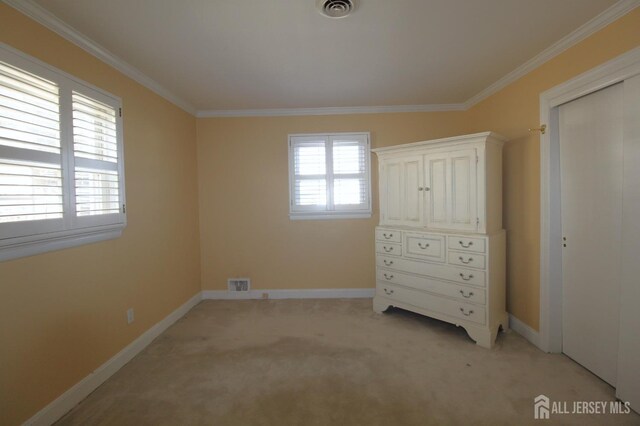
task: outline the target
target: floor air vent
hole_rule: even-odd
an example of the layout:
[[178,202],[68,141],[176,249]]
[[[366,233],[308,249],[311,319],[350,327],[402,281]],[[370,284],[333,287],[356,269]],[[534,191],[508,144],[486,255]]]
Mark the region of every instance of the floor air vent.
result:
[[249,291],[250,289],[250,279],[248,278],[229,278],[228,281],[228,291]]

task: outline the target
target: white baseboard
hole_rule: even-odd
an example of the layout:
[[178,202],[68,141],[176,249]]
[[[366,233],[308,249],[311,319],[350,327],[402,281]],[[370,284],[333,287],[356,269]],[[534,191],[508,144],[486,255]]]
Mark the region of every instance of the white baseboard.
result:
[[234,292],[223,290],[204,290],[202,293],[202,299],[225,300],[273,299],[316,299],[339,298],[373,298],[375,291],[372,287],[367,289],[308,289],[300,290],[296,289],[258,290],[253,290],[242,292]]
[[521,335],[527,340],[540,349],[543,350],[541,347],[539,333],[523,322],[521,321],[511,314],[509,314],[509,328]]
[[189,300],[162,320],[153,326],[114,356],[41,410],[23,424],[26,425],[44,425],[49,426],[58,420],[86,397],[146,347],[158,336],[200,302],[203,295],[199,292]]

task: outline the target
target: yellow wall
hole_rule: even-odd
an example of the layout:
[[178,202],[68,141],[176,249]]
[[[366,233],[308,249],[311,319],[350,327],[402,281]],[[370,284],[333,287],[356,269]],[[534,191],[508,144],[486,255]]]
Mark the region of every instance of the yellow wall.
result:
[[529,134],[528,128],[539,127],[539,97],[541,93],[621,54],[640,45],[640,7],[600,31],[559,55],[469,110],[465,118],[472,132],[490,129],[502,134],[510,140],[504,147],[504,178],[504,226],[508,231],[508,254],[507,258],[508,290],[508,308],[511,313],[535,329],[539,329],[540,207],[540,165],[539,134]]
[[[371,288],[374,283],[373,229],[378,220],[376,162],[372,167],[374,215],[370,220],[288,221],[287,137],[288,133],[371,131],[373,148],[487,130],[497,131],[510,139],[504,150],[504,224],[509,236],[508,269],[508,311],[537,330],[539,318],[539,138],[526,130],[538,125],[539,93],[640,44],[640,13],[638,9],[465,112],[379,114],[295,117],[196,119],[4,4],[0,4],[0,40],[123,98],[124,112],[128,227],[119,239],[7,262],[0,263],[0,424],[17,424],[27,419],[201,289],[225,289],[227,277],[251,276],[254,288]],[[136,309],[136,322],[127,327],[124,313],[129,306]]]
[[[0,41],[38,58],[116,95],[123,99],[125,156],[128,225],[120,239],[0,263],[0,424],[17,424],[29,418],[195,294],[200,290],[195,118],[4,4],[0,4]],[[135,309],[135,323],[127,325],[125,312],[130,306]]]
[[251,276],[253,288],[368,288],[374,285],[373,229],[378,220],[376,162],[373,163],[374,215],[371,220],[327,221],[288,221],[287,133],[371,131],[373,147],[393,145],[439,137],[491,130],[502,134],[510,140],[504,147],[504,226],[508,233],[508,311],[536,330],[539,325],[539,179],[539,137],[526,129],[539,126],[539,94],[640,44],[640,8],[632,12],[465,112],[253,118],[214,118],[198,120],[198,138],[202,271],[203,289],[225,289],[227,277]]
[[294,133],[370,131],[373,148],[463,133],[461,126],[462,112],[445,112],[441,113],[381,114],[290,117],[212,118],[198,120],[198,160],[200,201],[202,289],[225,290],[227,277],[250,277],[254,289],[371,288],[375,283],[373,229],[378,221],[377,163],[373,163],[372,171],[374,216],[368,220],[290,221],[288,217],[288,157],[287,134]]

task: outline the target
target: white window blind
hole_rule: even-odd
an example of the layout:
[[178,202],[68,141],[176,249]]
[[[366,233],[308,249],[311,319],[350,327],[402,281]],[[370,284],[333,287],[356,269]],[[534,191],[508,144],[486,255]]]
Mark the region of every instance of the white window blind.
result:
[[56,84],[0,61],[0,223],[63,218],[62,176],[60,154],[60,131],[59,90]]
[[371,217],[370,192],[369,149],[369,135],[362,133],[349,133],[345,134],[309,135],[289,135],[290,181],[290,218],[295,219],[340,218]]
[[118,236],[126,223],[124,192],[121,111],[120,100],[65,73],[0,43],[0,260],[4,260]]
[[75,172],[76,210],[78,216],[84,216],[110,214],[119,214],[121,207],[120,202],[118,168],[118,150],[116,126],[116,112],[114,108],[96,101],[79,93],[73,92],[73,131]]

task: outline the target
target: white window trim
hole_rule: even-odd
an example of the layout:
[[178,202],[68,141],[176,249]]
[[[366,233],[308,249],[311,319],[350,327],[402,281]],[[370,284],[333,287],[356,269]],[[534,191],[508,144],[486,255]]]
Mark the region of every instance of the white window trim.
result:
[[[106,216],[70,217],[71,206],[75,204],[74,192],[67,189],[71,185],[70,178],[74,176],[71,170],[74,166],[74,156],[71,126],[71,110],[61,107],[61,158],[64,194],[65,213],[63,219],[49,219],[50,223],[57,222],[57,226],[50,227],[44,220],[28,222],[10,222],[12,229],[21,229],[20,235],[0,233],[0,261],[5,261],[61,249],[69,248],[120,237],[127,223],[125,206],[126,200],[124,165],[123,128],[121,115],[116,118],[118,151],[119,157],[116,167],[119,177],[119,190],[122,207],[120,213]],[[92,97],[114,107],[117,111],[121,111],[122,102],[120,98],[5,44],[0,42],[0,58],[16,67],[54,81],[59,84],[60,89],[67,91],[70,103],[70,93],[74,90]],[[61,91],[61,104],[64,99]],[[6,224],[0,224],[0,228]]]
[[[364,219],[372,217],[371,182],[371,158],[370,152],[371,145],[370,132],[343,132],[339,133],[320,133],[288,134],[288,158],[289,180],[289,216],[290,220],[320,220],[343,219]],[[295,188],[293,144],[293,138],[324,138],[326,143],[335,137],[347,137],[354,136],[365,137],[366,145],[365,163],[367,186],[367,202],[364,208],[359,209],[339,207],[333,210],[329,210],[320,208],[310,208],[306,211],[300,210],[294,210],[295,196],[294,194]],[[327,179],[328,199],[333,198],[333,189],[332,174],[325,174]],[[331,163],[333,160],[331,152],[327,152],[327,162]]]

